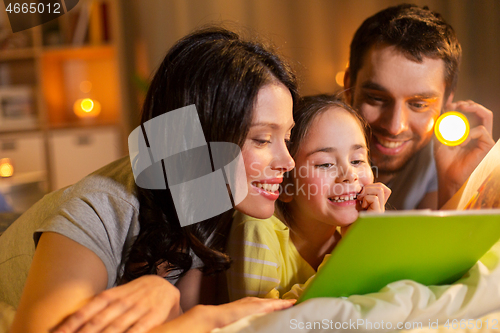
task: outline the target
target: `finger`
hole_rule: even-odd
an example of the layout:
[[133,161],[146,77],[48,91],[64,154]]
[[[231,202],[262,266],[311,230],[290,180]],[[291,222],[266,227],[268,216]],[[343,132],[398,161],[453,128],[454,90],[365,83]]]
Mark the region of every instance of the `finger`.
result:
[[483,106],[470,100],[466,101],[460,101],[455,103],[451,103],[449,108],[454,110],[459,111],[466,113],[473,114],[479,118],[482,125],[487,129],[489,134],[492,135],[493,121],[493,112],[489,110]]
[[68,317],[55,331],[55,333],[63,332],[66,333],[70,333],[75,332],[93,317],[105,308],[107,307],[110,302],[107,294],[102,293],[97,296],[90,302],[73,314]]
[[362,206],[365,209],[371,211],[379,212],[383,211],[380,204],[378,196],[370,195],[364,198]]
[[262,310],[261,312],[267,313],[284,309],[288,308],[292,306],[295,304],[296,300],[292,300],[288,299],[287,300],[279,299],[265,299],[262,305]]
[[[77,333],[88,333],[99,332],[115,321],[123,315],[127,313],[130,317],[130,320],[137,321],[137,314],[132,311],[129,311],[137,301],[135,294],[132,294],[131,297],[119,299],[110,304],[104,309],[100,312],[92,317]],[[115,326],[121,326],[118,324],[112,324]]]
[[472,139],[477,139],[485,143],[494,145],[495,143],[491,135],[487,129],[483,126],[478,126],[469,131],[469,138]]
[[148,312],[147,308],[143,306],[135,306],[129,311],[118,318],[106,327],[103,333],[114,333],[129,332],[142,333],[146,332],[156,326],[160,325],[163,321],[162,319],[158,318],[157,314],[153,312]]
[[390,193],[390,189],[387,188],[384,184],[380,183],[373,183],[375,184],[370,184],[364,187],[367,189],[365,190],[364,194],[360,195],[358,195],[358,199],[362,199],[368,195],[374,195],[379,197],[380,198],[380,202],[386,202],[387,199]]

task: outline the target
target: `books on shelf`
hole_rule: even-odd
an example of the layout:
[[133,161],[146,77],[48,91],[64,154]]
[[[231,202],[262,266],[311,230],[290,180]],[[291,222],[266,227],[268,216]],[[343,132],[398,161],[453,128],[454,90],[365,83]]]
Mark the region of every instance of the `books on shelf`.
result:
[[73,23],[70,23],[70,26],[74,26],[72,37],[72,44],[76,46],[81,46],[86,42],[92,45],[99,45],[110,41],[110,28],[108,3],[105,1],[92,0],[81,4],[79,11],[74,14]]
[[8,86],[0,88],[0,130],[21,130],[34,128],[38,125],[38,121],[34,106],[34,102],[33,89],[27,85],[23,85],[19,86]]

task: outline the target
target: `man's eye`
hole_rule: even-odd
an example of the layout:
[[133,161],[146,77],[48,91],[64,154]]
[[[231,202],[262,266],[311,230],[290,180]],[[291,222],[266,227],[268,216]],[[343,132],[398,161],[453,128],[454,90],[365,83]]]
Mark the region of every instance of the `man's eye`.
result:
[[418,102],[410,102],[409,104],[413,109],[418,110],[423,110],[428,108],[429,107],[429,103],[420,101]]

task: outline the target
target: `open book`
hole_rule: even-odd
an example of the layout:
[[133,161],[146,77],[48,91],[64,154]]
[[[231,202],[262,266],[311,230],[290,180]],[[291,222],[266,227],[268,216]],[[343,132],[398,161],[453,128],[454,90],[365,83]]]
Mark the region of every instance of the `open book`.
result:
[[404,279],[410,279],[426,285],[436,285],[453,283],[462,277],[500,238],[500,208],[500,192],[500,139],[471,175],[467,181],[444,207],[448,211],[437,211],[423,210],[377,213],[362,213],[346,235],[333,251],[330,257],[307,287],[298,302],[317,297],[337,297],[376,292],[389,283]]

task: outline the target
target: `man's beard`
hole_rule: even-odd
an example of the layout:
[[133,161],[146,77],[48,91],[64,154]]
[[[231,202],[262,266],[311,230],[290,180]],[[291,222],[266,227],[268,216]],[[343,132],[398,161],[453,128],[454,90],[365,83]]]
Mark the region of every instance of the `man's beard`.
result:
[[[376,154],[376,159],[372,157],[372,169],[375,174],[376,179],[381,175],[387,176],[391,176],[398,173],[404,169],[413,159],[416,154],[421,148],[417,150],[411,150],[403,156],[386,155],[381,153]],[[375,147],[371,147],[371,152],[375,151]],[[399,161],[392,161],[397,160]]]

